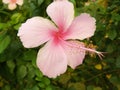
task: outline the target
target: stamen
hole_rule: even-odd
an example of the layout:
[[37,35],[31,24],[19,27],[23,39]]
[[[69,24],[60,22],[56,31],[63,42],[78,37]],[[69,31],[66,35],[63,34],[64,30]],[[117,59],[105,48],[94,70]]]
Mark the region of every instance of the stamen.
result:
[[96,53],[102,61],[103,57],[104,57],[103,53],[105,52],[100,52],[93,49],[87,48],[85,47],[84,43],[77,41],[73,40],[75,41],[71,40],[71,41],[64,42],[64,45],[66,45],[71,48],[70,52],[71,50],[71,53],[76,54],[73,52],[75,48],[77,52],[75,53],[85,52],[83,51],[88,51],[94,53]]
[[[84,43],[76,41],[70,40],[72,41],[63,41],[63,48],[69,52],[70,55],[80,54],[81,53],[85,53],[85,50],[80,48],[80,47],[84,47],[85,46]],[[68,50],[69,50],[70,51],[68,51]]]
[[80,47],[80,48],[90,52],[96,53],[99,57],[101,60],[102,60],[104,56],[103,53],[104,52],[100,52],[93,49],[82,47]]

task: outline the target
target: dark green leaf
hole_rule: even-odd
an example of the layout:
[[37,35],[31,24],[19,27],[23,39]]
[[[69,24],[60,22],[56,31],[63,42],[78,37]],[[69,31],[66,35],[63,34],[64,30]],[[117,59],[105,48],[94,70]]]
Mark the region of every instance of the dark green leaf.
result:
[[94,89],[92,90],[102,90],[102,88],[100,87],[94,87]]
[[37,86],[35,86],[31,89],[29,90],[39,90],[39,87]]
[[45,90],[51,90],[53,89],[49,86],[47,86]]
[[10,85],[6,85],[1,89],[4,90],[11,90],[10,87]]
[[38,69],[35,70],[36,75],[38,78],[38,79],[42,80],[41,79],[43,76],[42,72]]
[[24,53],[23,59],[27,61],[29,61],[36,60],[37,52],[36,52],[33,50],[29,50],[25,52]]
[[10,42],[10,36],[6,35],[1,41],[0,39],[0,53],[2,53],[8,46]]
[[9,68],[11,73],[13,73],[15,66],[15,65],[14,61],[10,60],[8,60],[7,63],[8,68]]
[[85,84],[80,82],[76,82],[78,83],[71,83],[70,82],[69,87],[74,87],[75,89],[76,90],[80,90],[78,89],[83,90],[85,90]]
[[87,85],[87,90],[93,90],[94,88],[94,86],[89,85],[88,87]]
[[120,78],[116,77],[118,76],[113,76],[110,78],[110,82],[114,84],[114,85],[119,84],[120,84]]
[[116,38],[117,34],[116,30],[112,29],[114,30],[109,30],[108,33],[108,37],[112,40],[114,40]]
[[38,5],[40,6],[43,2],[45,0],[38,0]]
[[38,86],[41,88],[45,88],[45,84],[43,83],[38,83]]
[[117,58],[116,63],[116,67],[120,68],[120,56],[118,57]]
[[27,70],[26,66],[22,65],[18,67],[17,71],[17,75],[18,79],[20,79],[24,78],[27,74]]
[[43,76],[42,81],[45,85],[49,85],[50,84],[50,80],[48,78],[44,77]]

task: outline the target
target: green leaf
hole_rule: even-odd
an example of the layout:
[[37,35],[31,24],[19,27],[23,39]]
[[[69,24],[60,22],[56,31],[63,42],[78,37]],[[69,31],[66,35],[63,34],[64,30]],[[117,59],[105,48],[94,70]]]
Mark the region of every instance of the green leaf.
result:
[[49,85],[50,84],[50,80],[48,78],[44,77],[43,76],[42,81],[45,85]]
[[120,68],[120,56],[118,57],[117,58],[116,63],[116,67],[119,68]]
[[114,85],[119,84],[120,84],[120,80],[117,76],[113,76],[110,78],[110,82],[114,84]]
[[112,53],[116,48],[114,44],[112,43],[108,45],[107,48],[107,52]]
[[94,86],[89,85],[88,87],[87,85],[87,90],[93,90],[94,88]]
[[17,75],[18,79],[20,79],[24,78],[27,74],[27,70],[26,66],[22,65],[18,67],[17,71]]
[[108,33],[108,37],[112,40],[114,40],[116,38],[117,34],[116,30],[112,29],[114,30],[109,30]]
[[29,50],[25,52],[24,53],[23,59],[27,61],[31,61],[36,60],[37,52],[36,52],[33,50]]
[[43,2],[45,0],[38,0],[38,5],[40,6]]
[[35,86],[31,89],[29,90],[39,90],[39,87],[37,86]]
[[51,90],[53,89],[49,86],[47,86],[45,90]]
[[10,73],[13,73],[15,67],[15,63],[11,60],[9,60],[6,62],[8,67],[10,71]]
[[8,31],[1,31],[0,34],[0,41],[4,38],[7,32]]
[[10,87],[10,85],[6,85],[1,89],[4,90],[11,90]]
[[14,26],[15,31],[16,30],[18,30],[21,25],[21,23],[20,23]]
[[92,90],[102,90],[102,88],[100,87],[94,87],[94,89]]
[[35,76],[35,69],[31,63],[29,63],[28,65],[27,63],[28,73],[28,78],[34,78]]
[[10,42],[10,38],[7,34],[1,41],[0,39],[0,54],[7,48]]
[[120,21],[120,15],[117,13],[113,13],[112,16],[112,20],[116,21]]
[[22,14],[20,13],[16,13],[12,15],[11,19],[13,24],[16,24],[21,20],[22,16],[21,18]]
[[0,28],[1,30],[5,28],[6,28],[6,23],[0,23]]
[[85,84],[80,82],[76,82],[78,83],[71,83],[69,84],[69,88],[73,87],[75,90],[87,90],[85,88]]
[[117,84],[117,86],[118,90],[120,90],[120,84]]
[[41,88],[45,88],[45,84],[43,83],[38,83],[38,86]]
[[[67,84],[71,77],[70,75],[66,74],[62,74],[59,78],[59,80],[58,80],[60,83],[64,85]],[[63,81],[64,81],[64,82],[63,83]]]
[[41,81],[41,79],[43,76],[42,72],[38,69],[35,70],[35,71],[38,81]]

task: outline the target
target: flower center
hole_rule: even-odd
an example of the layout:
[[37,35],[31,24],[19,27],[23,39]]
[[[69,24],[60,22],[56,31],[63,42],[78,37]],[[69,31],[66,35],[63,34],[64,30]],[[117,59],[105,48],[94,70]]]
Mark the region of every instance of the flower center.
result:
[[65,36],[64,35],[63,33],[59,31],[60,32],[55,32],[55,36],[53,37],[60,39],[61,39]]
[[11,0],[12,3],[16,3],[16,0]]
[[56,31],[52,32],[52,36],[55,44],[57,44],[61,42],[63,40],[64,40],[65,35],[66,37],[66,33],[64,33],[64,32],[59,30],[60,31],[54,32]]

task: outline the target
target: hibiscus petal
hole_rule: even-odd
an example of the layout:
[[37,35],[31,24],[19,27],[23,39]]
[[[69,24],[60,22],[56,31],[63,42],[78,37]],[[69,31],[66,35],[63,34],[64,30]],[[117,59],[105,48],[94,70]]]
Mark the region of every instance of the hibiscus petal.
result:
[[67,59],[62,47],[59,45],[56,46],[54,45],[50,41],[48,42],[47,43],[43,48],[39,50],[37,58],[37,65],[44,75],[45,75],[51,78],[56,78],[54,77],[58,76],[66,71],[67,67]]
[[73,4],[66,0],[61,1],[59,0],[57,1],[55,1],[48,6],[47,8],[47,12],[50,17],[55,23],[59,28],[61,30],[67,30],[67,29],[70,25],[74,17],[74,9]]
[[64,46],[67,57],[68,61],[68,65],[72,68],[74,69],[79,65],[83,63],[83,60],[85,56],[85,50],[80,48],[83,47],[84,47],[84,43],[77,41],[68,41],[66,45],[67,46]]
[[9,3],[8,6],[9,9],[12,10],[13,10],[17,7],[15,3]]
[[95,30],[96,28],[96,24],[95,26],[96,22],[95,24],[96,20],[88,14],[84,13],[80,15],[81,16],[76,17],[74,21],[72,23],[69,29],[69,35],[65,38],[68,39],[78,39],[82,40],[86,38],[88,38],[94,35]]
[[23,4],[23,0],[18,0],[15,2],[19,5],[22,5]]
[[10,3],[10,0],[2,0],[2,2],[6,4]]
[[56,28],[54,24],[48,20],[41,17],[34,17],[30,19],[29,19],[23,24],[22,25],[19,30],[18,35],[20,38],[24,46],[24,47],[29,48],[37,47],[38,46],[44,43],[49,40],[50,40],[51,37],[50,32],[51,31],[56,30]]

